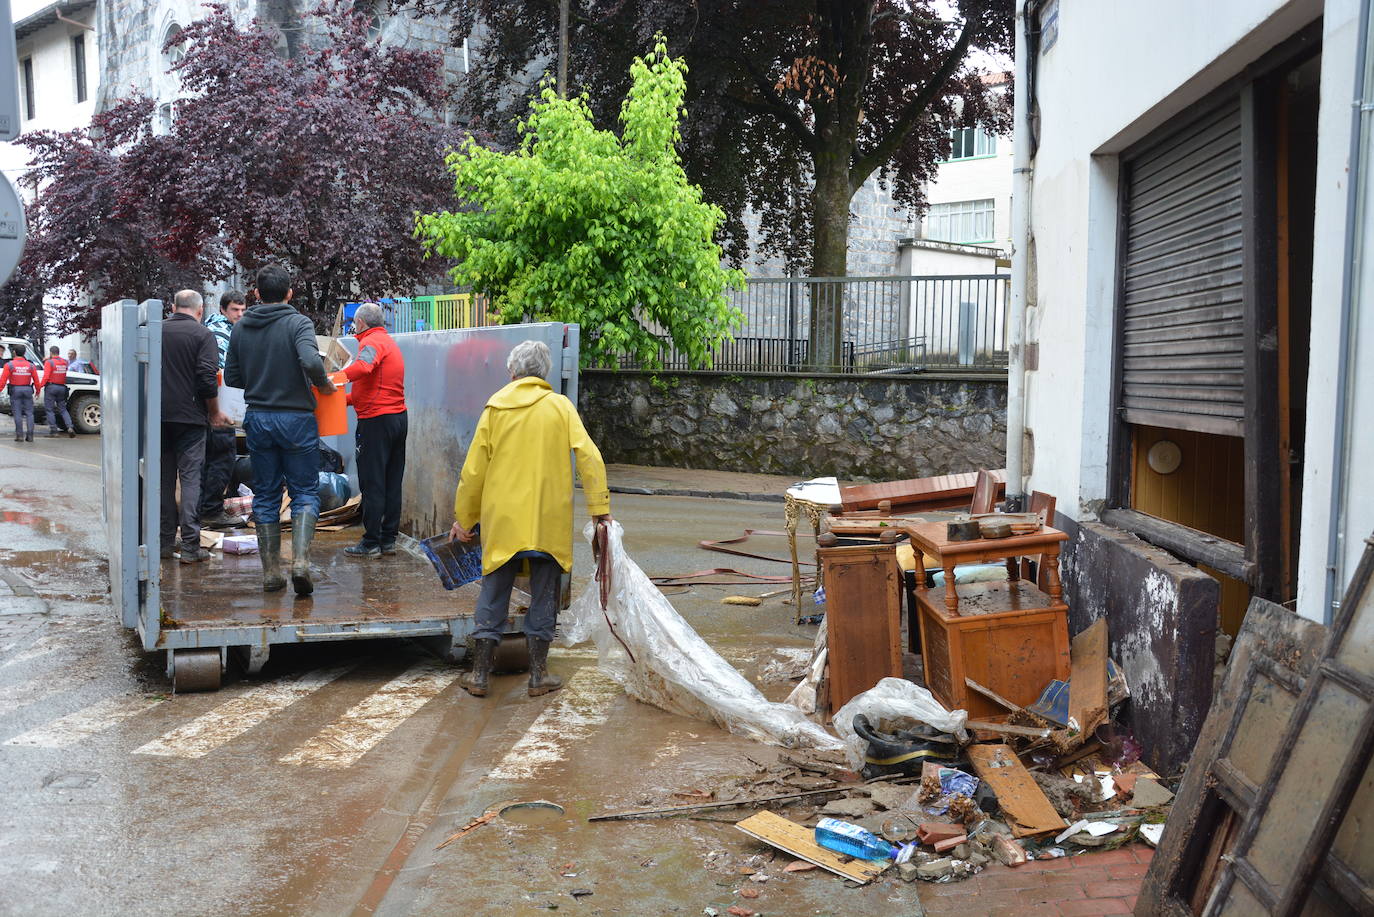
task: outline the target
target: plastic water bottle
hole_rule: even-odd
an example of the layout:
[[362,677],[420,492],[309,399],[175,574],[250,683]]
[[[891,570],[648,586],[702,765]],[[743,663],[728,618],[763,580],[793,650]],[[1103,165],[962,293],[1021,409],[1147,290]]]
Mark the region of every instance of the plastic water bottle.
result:
[[873,860],[893,858],[897,851],[895,847],[860,826],[832,818],[821,818],[815,829],[815,840],[817,844],[828,849],[860,859]]

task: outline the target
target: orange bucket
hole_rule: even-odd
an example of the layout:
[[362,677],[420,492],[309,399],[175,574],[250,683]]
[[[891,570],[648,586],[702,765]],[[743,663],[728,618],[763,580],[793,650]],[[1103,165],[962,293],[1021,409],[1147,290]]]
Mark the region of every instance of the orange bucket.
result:
[[347,377],[340,371],[329,376],[337,388],[332,394],[326,394],[315,389],[316,402],[315,415],[318,427],[318,435],[322,437],[345,434],[347,430],[347,410],[346,395],[343,388]]

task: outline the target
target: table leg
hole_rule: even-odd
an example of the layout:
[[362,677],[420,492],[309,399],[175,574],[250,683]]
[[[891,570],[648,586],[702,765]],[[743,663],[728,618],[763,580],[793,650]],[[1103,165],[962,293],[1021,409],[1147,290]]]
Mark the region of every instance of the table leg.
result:
[[1057,603],[1062,602],[1062,587],[1059,575],[1059,548],[1057,544],[1046,550],[1042,557],[1042,563],[1048,594],[1053,601]]
[[801,596],[800,573],[796,543],[796,531],[799,518],[799,508],[795,501],[788,497],[785,501],[785,530],[788,539],[791,561],[792,590],[794,617],[799,621],[802,615],[800,606]]
[[1020,561],[1019,557],[1008,557],[1005,562],[1008,575],[1008,581],[1014,583],[1019,580],[1020,572]]
[[954,565],[951,563],[943,565],[945,589],[945,603],[947,611],[951,614],[957,614],[958,602],[958,598],[955,585]]

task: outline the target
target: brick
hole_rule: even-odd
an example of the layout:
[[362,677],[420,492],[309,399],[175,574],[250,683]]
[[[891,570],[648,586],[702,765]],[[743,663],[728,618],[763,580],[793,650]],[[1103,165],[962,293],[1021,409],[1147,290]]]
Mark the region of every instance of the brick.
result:
[[1049,873],[1045,874],[1045,885],[1050,886],[1055,886],[1068,884],[1072,885],[1085,886],[1090,883],[1108,882],[1111,878],[1105,869],[1075,869],[1067,872]]
[[1150,867],[1146,864],[1137,864],[1110,864],[1106,867],[1106,871],[1109,877],[1113,879],[1140,878],[1144,876]]
[[1028,872],[1033,871],[1052,872],[1072,869],[1073,865],[1072,860],[1081,858],[1062,857],[1051,859],[1029,861],[1017,869]]
[[1126,879],[1103,882],[1087,883],[1084,887],[1089,898],[1123,897],[1138,894],[1141,885],[1139,881]]
[[980,885],[981,878],[963,881],[943,883],[919,883],[919,894],[923,900],[928,897],[967,897],[980,895],[981,890]]
[[1082,885],[1062,883],[1039,889],[1027,890],[1022,893],[1028,900],[1036,902],[1054,902],[1083,899],[1088,897]]
[[1041,888],[1045,886],[1045,875],[1041,873],[1023,873],[1019,870],[1009,870],[1000,874],[994,875],[981,875],[977,880],[981,888],[991,890]]
[[1133,845],[1132,849],[1138,861],[1147,864],[1151,862],[1155,853],[1155,849],[1146,845]]
[[1118,848],[1118,849],[1081,855],[1076,857],[1069,858],[1075,867],[1101,867],[1111,864],[1131,864],[1139,862],[1132,850],[1128,847]]
[[1099,898],[1058,902],[1059,914],[1065,917],[1103,917],[1103,915],[1130,915],[1130,910],[1123,899],[1117,898]]

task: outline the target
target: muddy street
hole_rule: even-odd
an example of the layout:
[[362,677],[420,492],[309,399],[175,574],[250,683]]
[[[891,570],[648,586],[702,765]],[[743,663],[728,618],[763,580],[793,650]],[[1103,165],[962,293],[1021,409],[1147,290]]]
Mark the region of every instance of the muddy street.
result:
[[[521,675],[500,676],[485,701],[467,696],[454,682],[459,672],[411,641],[362,641],[279,647],[256,677],[231,667],[218,693],[172,695],[160,654],[145,653],[113,617],[105,593],[104,547],[99,529],[99,439],[85,438],[0,447],[0,554],[0,792],[7,801],[0,823],[0,909],[14,914],[409,914],[474,913],[697,914],[739,903],[739,887],[760,891],[751,908],[766,913],[913,914],[914,888],[882,883],[856,890],[823,873],[785,874],[761,845],[733,829],[735,809],[688,819],[587,823],[587,815],[681,801],[672,795],[754,773],[779,751],[633,701],[596,667],[592,646],[554,651],[553,667],[569,681],[564,691],[530,699]],[[702,552],[695,542],[782,526],[780,503],[616,494],[612,504],[632,555],[651,576],[725,566],[771,575],[787,571],[784,565]],[[725,594],[765,590],[705,586],[673,591],[674,604],[723,655],[753,679],[767,663],[798,659],[814,637],[776,597],[755,608],[720,604]],[[564,815],[524,809],[492,820],[438,851],[441,841],[500,804],[537,800],[557,803]],[[169,576],[234,581],[219,554],[204,567],[170,570]],[[579,538],[574,589],[584,587],[593,565]],[[761,539],[761,550],[785,557],[783,538]],[[767,883],[749,879],[740,867],[770,874]],[[257,583],[250,572],[242,586],[251,597]],[[777,698],[791,683],[764,685]],[[376,563],[418,563],[403,555]]]

